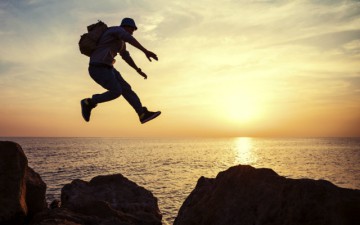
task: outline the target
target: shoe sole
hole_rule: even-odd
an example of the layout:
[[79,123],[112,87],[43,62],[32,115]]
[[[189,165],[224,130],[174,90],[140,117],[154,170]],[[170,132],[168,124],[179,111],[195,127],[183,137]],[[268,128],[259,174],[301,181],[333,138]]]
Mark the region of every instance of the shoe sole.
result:
[[143,124],[151,120],[156,118],[157,117],[161,114],[160,110],[159,112],[154,113],[152,116],[143,121],[140,122]]
[[84,115],[83,110],[84,104],[85,106],[84,100],[82,100],[80,101],[81,107],[81,113],[83,118],[86,122],[90,122],[89,121],[90,118],[89,117],[88,121]]

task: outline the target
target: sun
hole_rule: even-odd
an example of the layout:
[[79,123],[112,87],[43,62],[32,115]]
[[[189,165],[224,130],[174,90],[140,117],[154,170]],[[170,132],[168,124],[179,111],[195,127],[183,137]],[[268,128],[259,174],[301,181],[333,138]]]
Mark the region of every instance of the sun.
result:
[[255,102],[249,97],[245,97],[234,99],[232,100],[233,104],[229,107],[228,116],[234,120],[240,121],[249,122],[255,119],[257,114],[258,108]]
[[222,113],[226,120],[227,120],[232,123],[243,124],[250,124],[254,123],[259,119],[261,115],[261,111],[262,111],[259,103],[257,102],[255,97],[250,95],[234,95],[236,96],[229,97],[222,103],[222,107],[223,111]]

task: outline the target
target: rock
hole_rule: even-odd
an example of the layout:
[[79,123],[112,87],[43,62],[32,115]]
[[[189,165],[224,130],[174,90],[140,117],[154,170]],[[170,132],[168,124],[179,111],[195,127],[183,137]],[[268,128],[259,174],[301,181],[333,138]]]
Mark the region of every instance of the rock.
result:
[[305,225],[310,224],[325,225],[351,225],[360,224],[360,190],[353,190],[338,187],[327,181],[321,180],[299,179],[290,179],[280,176],[270,169],[256,169],[250,166],[239,165],[219,173],[215,179],[211,179],[202,177],[198,180],[196,187],[188,197],[181,207],[173,225],[251,225],[255,224],[278,225],[292,224],[293,225]]
[[59,208],[61,204],[60,200],[56,199],[52,201],[50,205],[50,209],[52,209]]
[[0,220],[0,224],[22,224],[37,213],[47,208],[45,197],[46,189],[46,185],[35,171],[28,166],[28,161],[20,145],[16,143],[7,141],[0,141]]
[[45,183],[41,178],[39,174],[35,172],[32,168],[28,167],[27,166],[25,175],[26,185],[26,202],[28,209],[28,218],[32,218],[35,214],[47,209],[46,194],[46,188],[47,188]]
[[157,205],[157,200],[152,193],[130,181],[119,173],[115,175],[99,176],[94,178],[89,182],[83,181],[78,179],[69,184],[65,185],[62,189],[61,198],[61,207],[59,201],[55,201],[50,205],[55,205],[50,209],[37,214],[31,222],[31,225],[49,225],[53,224],[62,225],[136,225],[140,224],[145,225],[161,225],[162,216]]
[[1,141],[0,144],[0,213],[0,225],[11,224],[15,225],[19,224],[23,224],[26,218],[28,211],[26,203],[26,183],[24,179],[27,165],[27,159],[20,145],[13,142]]
[[87,216],[77,213],[71,211],[71,210],[64,208],[58,207],[60,208],[50,209],[46,210],[39,213],[35,215],[35,216],[31,221],[30,225],[96,225],[100,224],[100,220],[97,217],[93,216]]
[[75,180],[70,184],[64,186],[61,193],[61,208],[65,208],[82,215],[95,217],[101,221],[97,224],[120,224],[124,225],[127,224],[161,225],[162,216],[158,207],[157,200],[152,194],[151,192],[137,185],[120,174],[114,175],[98,176],[87,182],[80,180]]

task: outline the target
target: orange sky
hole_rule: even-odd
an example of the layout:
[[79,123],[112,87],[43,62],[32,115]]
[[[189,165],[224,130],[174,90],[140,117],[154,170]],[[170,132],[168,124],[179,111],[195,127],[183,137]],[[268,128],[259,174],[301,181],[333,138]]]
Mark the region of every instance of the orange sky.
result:
[[[116,0],[99,2],[91,0],[85,5],[78,1],[54,1],[33,0],[29,1],[0,1],[0,36],[1,40],[0,57],[0,136],[67,136],[160,137],[207,136],[211,137],[234,136],[306,137],[319,136],[360,136],[360,3],[356,1],[240,1],[236,0],[218,1],[183,1],[171,2],[163,0],[120,2]],[[83,122],[80,112],[80,99],[105,91],[87,75],[88,58],[79,53],[77,44],[80,36],[85,30],[87,25],[101,19],[109,25],[118,25],[123,17],[134,17],[139,28],[134,35],[144,46],[159,55],[159,61],[149,62],[139,50],[128,47],[137,65],[150,76],[146,81],[118,57],[115,66],[138,94],[143,104],[151,110],[162,110],[162,115],[155,120],[143,125],[139,122],[136,114],[123,98],[99,105],[93,112],[90,123]]]

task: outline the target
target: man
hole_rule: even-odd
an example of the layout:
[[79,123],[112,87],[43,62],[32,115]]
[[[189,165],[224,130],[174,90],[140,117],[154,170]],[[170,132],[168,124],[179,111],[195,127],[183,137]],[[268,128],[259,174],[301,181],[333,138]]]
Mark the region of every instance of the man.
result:
[[97,104],[113,100],[122,95],[134,109],[138,115],[141,123],[145,123],[155,118],[160,115],[161,111],[154,112],[148,111],[146,107],[143,107],[141,102],[136,93],[132,90],[130,85],[125,81],[121,75],[113,66],[115,62],[115,56],[119,53],[123,60],[140,74],[145,79],[147,79],[147,75],[137,66],[126,49],[125,41],[143,52],[150,62],[151,58],[158,60],[157,55],[154,53],[144,48],[132,35],[137,28],[134,20],[130,18],[124,18],[119,26],[109,27],[101,37],[98,43],[96,50],[91,54],[89,66],[89,73],[93,80],[107,90],[107,91],[101,94],[95,94],[90,98],[86,98],[81,101],[82,115],[85,121],[89,122],[92,109],[96,107]]

